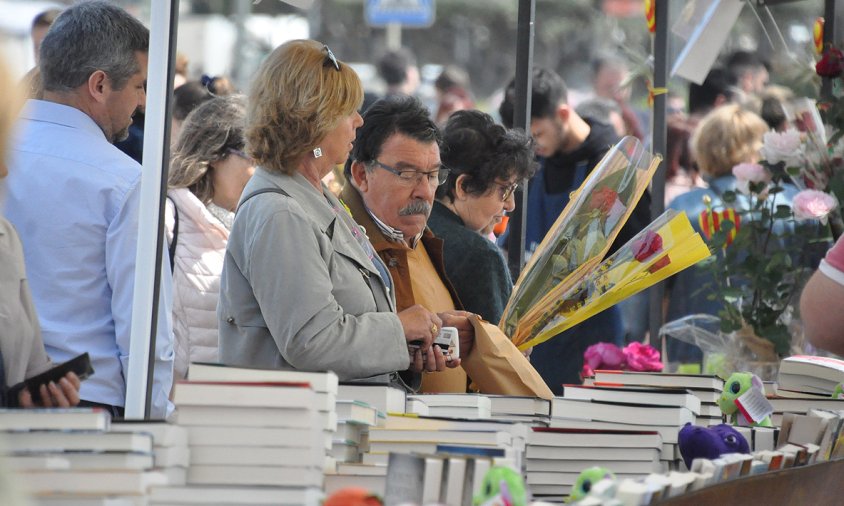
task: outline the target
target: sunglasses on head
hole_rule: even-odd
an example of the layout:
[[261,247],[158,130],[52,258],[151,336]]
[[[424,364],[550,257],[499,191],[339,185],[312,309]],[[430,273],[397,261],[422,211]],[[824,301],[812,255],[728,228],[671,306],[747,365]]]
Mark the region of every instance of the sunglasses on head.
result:
[[326,52],[326,55],[323,64],[324,67],[331,65],[339,72],[341,69],[338,61],[334,54],[328,46],[324,44],[323,48]]

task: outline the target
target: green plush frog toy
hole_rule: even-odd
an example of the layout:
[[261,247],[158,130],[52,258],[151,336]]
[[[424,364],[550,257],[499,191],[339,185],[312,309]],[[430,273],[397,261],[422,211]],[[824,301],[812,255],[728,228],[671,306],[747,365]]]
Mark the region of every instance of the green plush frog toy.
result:
[[832,394],[832,398],[837,399],[844,399],[844,384],[840,383],[838,383],[835,387]]
[[528,495],[522,478],[520,474],[511,468],[503,466],[493,466],[486,472],[479,494],[473,497],[474,506],[485,505],[527,506],[528,502]]
[[761,379],[757,376],[749,372],[735,372],[725,382],[723,391],[719,399],[718,404],[722,412],[729,417],[729,421],[732,425],[747,426],[755,426],[772,427],[770,416],[766,416],[760,420],[755,422],[748,419],[745,415],[739,408],[735,401],[751,389],[757,389],[763,401],[767,402],[764,396],[764,387]]
[[571,502],[579,501],[587,496],[594,485],[604,479],[608,479],[615,480],[615,475],[608,469],[603,467],[595,466],[583,470],[578,477],[570,493],[569,500]]

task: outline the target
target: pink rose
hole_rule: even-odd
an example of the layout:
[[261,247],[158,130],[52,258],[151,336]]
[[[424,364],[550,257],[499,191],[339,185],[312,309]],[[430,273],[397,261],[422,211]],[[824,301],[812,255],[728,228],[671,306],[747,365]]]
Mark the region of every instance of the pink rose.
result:
[[771,175],[763,165],[751,163],[742,163],[733,167],[732,171],[736,179],[736,187],[738,191],[746,195],[750,195],[750,183],[767,183],[771,181]]
[[800,220],[817,219],[826,225],[828,214],[837,207],[836,199],[832,196],[821,191],[813,190],[803,190],[795,195],[792,204],[795,219]]
[[621,349],[614,344],[601,342],[588,347],[584,353],[584,371],[586,366],[590,367],[593,370],[603,369],[616,370],[621,370],[624,363],[625,357]]
[[624,348],[623,353],[626,359],[628,370],[641,372],[660,371],[664,368],[660,358],[660,352],[652,346],[643,344],[639,342],[632,342]]

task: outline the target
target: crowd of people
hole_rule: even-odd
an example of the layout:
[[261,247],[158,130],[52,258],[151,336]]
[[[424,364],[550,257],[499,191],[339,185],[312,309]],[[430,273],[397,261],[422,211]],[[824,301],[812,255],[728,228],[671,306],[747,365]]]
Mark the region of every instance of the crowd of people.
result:
[[[408,50],[388,53],[378,66],[389,89],[382,98],[365,91],[355,71],[320,42],[296,39],[277,47],[263,62],[243,96],[223,76],[189,80],[181,68],[173,99],[171,153],[165,221],[166,236],[154,358],[153,416],[168,416],[173,382],[187,377],[191,362],[206,361],[257,367],[336,372],[342,381],[381,381],[412,391],[465,393],[472,383],[460,363],[475,351],[475,317],[498,323],[514,285],[500,248],[507,242],[492,231],[514,207],[518,184],[528,180],[526,248],[535,248],[592,169],[623,134],[643,138],[643,123],[623,89],[627,70],[622,62],[609,56],[595,61],[594,98],[574,106],[563,78],[551,69],[535,68],[532,75],[530,133],[514,128],[515,80],[506,86],[497,119],[475,109],[467,75],[448,66],[437,81],[439,104],[434,112],[413,96],[420,75]],[[121,417],[125,403],[138,233],[142,143],[149,30],[124,10],[104,1],[83,2],[39,20],[38,65],[26,78],[24,106],[7,99],[0,107],[0,177],[8,173],[0,232],[0,324],[7,330],[0,341],[0,380],[12,385],[83,352],[89,353],[96,374],[82,384],[74,374],[42,387],[40,405],[100,406]],[[714,200],[736,183],[728,172],[737,163],[754,160],[764,133],[782,123],[782,95],[763,93],[768,71],[756,58],[737,54],[689,92],[689,112],[672,113],[668,154],[670,207],[687,212],[694,223],[704,194]],[[609,309],[540,346],[530,360],[554,393],[564,384],[578,382],[584,349],[598,341],[623,342],[643,339],[647,300],[640,297]],[[704,273],[692,270],[674,284],[668,310],[671,319],[707,308],[691,292]],[[844,290],[840,246],[822,264],[805,297],[821,297]],[[615,250],[651,222],[647,193],[641,200],[610,250]],[[445,325],[459,329],[461,358],[452,358],[431,343]],[[838,326],[817,315],[807,328],[834,352]],[[3,399],[4,404],[32,406],[32,398],[26,390],[18,399]],[[0,67],[2,89],[16,89],[7,70]],[[789,191],[779,197],[788,206]]]

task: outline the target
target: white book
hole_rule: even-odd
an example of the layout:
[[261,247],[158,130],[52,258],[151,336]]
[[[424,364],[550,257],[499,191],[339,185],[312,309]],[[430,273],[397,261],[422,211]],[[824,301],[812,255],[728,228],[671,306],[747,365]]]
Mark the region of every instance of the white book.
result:
[[335,459],[339,463],[354,463],[360,461],[360,449],[356,443],[349,441],[340,441],[334,440],[328,454]]
[[440,499],[441,487],[443,480],[444,459],[436,456],[425,457],[422,504],[438,503]]
[[651,431],[659,433],[664,443],[678,443],[679,428],[674,426],[638,425],[623,423],[597,421],[559,418],[551,418],[549,425],[551,428],[572,429],[613,430],[626,430]]
[[659,471],[659,463],[654,460],[641,461],[631,460],[614,460],[610,461],[592,460],[568,460],[538,459],[528,458],[526,461],[526,471],[531,472],[555,472],[578,473],[590,467],[605,467],[617,473],[646,474]]
[[257,407],[295,408],[299,407],[305,412],[316,409],[318,401],[315,392],[303,384],[271,383],[237,383],[203,382],[178,382],[175,387],[174,403],[178,406],[186,405],[201,406]]
[[145,494],[150,486],[157,485],[168,485],[168,480],[165,474],[155,471],[125,471],[121,472],[109,471],[102,472],[61,470],[63,471],[21,472],[16,475],[34,495],[53,494],[66,494],[70,493],[94,495],[111,494]]
[[585,445],[578,447],[544,446],[528,445],[525,456],[529,459],[548,459],[582,461],[586,460],[615,461],[621,460],[630,461],[646,461],[658,465],[661,453],[661,448],[628,448],[606,447],[592,447]]
[[373,466],[360,463],[338,463],[336,473],[341,475],[360,476],[382,476],[386,477],[388,473],[388,465],[383,465]]
[[153,447],[154,464],[156,468],[160,468],[179,467],[184,468],[188,467],[190,458],[190,451],[187,446],[174,446],[170,447]]
[[[210,426],[255,427],[277,427],[305,428],[313,426],[314,422],[312,418],[303,414],[311,410],[298,406],[290,408],[244,407],[233,409],[229,407],[213,406],[201,406],[183,405],[177,407],[175,418],[177,423],[181,426]],[[324,421],[320,422],[326,430],[334,430],[337,422],[336,413],[328,413],[317,411],[317,418]]]
[[687,423],[695,423],[696,419],[695,414],[687,408],[681,407],[667,407],[613,403],[568,399],[556,397],[552,400],[552,418],[564,418],[613,422],[623,419],[625,423],[641,425],[656,425],[681,427]]
[[485,395],[491,402],[491,413],[494,415],[508,414],[509,415],[550,415],[550,400],[533,397],[521,396],[489,395]]
[[73,494],[54,494],[56,495],[42,496],[33,498],[32,505],[35,506],[149,506],[144,496],[132,495],[123,495],[119,496],[111,494],[102,496],[74,495]]
[[430,415],[428,406],[422,401],[417,399],[412,399],[408,398],[406,402],[406,412],[416,414],[420,416],[428,416]]
[[487,408],[491,406],[490,399],[484,395],[474,394],[444,394],[420,394],[407,396],[410,399],[415,399],[420,400],[430,407],[458,407],[456,406]]
[[491,413],[482,408],[470,406],[437,406],[433,407],[429,406],[428,411],[429,416],[464,419],[479,419],[479,420],[491,418]]
[[369,430],[369,446],[376,442],[432,442],[438,444],[467,445],[483,445],[487,446],[508,445],[512,442],[512,436],[509,432],[473,431],[461,431],[441,430],[437,431],[415,430],[397,430],[374,428]]
[[324,483],[324,488],[326,495],[330,495],[335,492],[344,488],[351,487],[361,487],[378,496],[383,496],[386,488],[386,475],[382,476],[361,476],[334,474],[325,476]]
[[154,463],[152,454],[112,452],[66,452],[57,454],[37,454],[8,456],[6,461],[10,468],[17,470],[46,471],[58,470],[95,471],[146,470],[153,468]]
[[570,446],[636,448],[653,448],[662,449],[662,440],[658,433],[625,431],[605,431],[553,429],[534,429],[528,436],[529,445],[548,446]]
[[406,395],[405,391],[395,387],[386,385],[346,384],[341,384],[338,388],[337,400],[355,400],[364,402],[374,407],[383,413],[404,413],[405,409]]
[[190,426],[188,430],[188,436],[191,447],[198,446],[257,446],[290,447],[295,448],[302,447],[321,446],[325,444],[323,432],[315,428],[305,429],[277,428],[248,428],[226,427],[212,427]]
[[564,385],[563,397],[568,399],[591,400],[606,402],[660,406],[675,406],[688,408],[696,415],[701,414],[701,404],[700,399],[684,388],[676,388],[660,387],[656,388],[636,387],[608,387],[573,385]]
[[107,431],[110,425],[111,417],[105,410],[93,408],[42,408],[38,409],[0,409],[0,431],[58,430],[78,430]]
[[233,466],[248,465],[278,465],[282,463],[294,463],[298,466],[319,468],[324,464],[325,454],[321,447],[302,447],[298,448],[284,447],[257,447],[235,446],[193,446],[190,452],[190,465],[229,465]]
[[339,384],[337,375],[331,371],[325,372],[310,372],[294,370],[249,368],[199,362],[190,364],[188,372],[188,380],[193,381],[232,382],[278,382],[309,383],[314,391],[337,394]]
[[227,466],[193,465],[188,469],[187,480],[188,484],[195,485],[258,485],[296,487],[323,487],[323,473],[321,469],[303,467],[265,466]]
[[368,430],[368,426],[354,423],[348,423],[342,422],[338,424],[337,429],[332,435],[333,440],[338,440],[351,441],[359,444],[362,440],[362,434]]
[[321,506],[324,495],[320,488],[289,488],[256,486],[252,487],[244,486],[222,486],[206,485],[201,486],[151,487],[149,495],[149,505],[156,505],[218,505],[245,506],[250,505],[295,506]]
[[6,449],[11,453],[23,452],[72,451],[100,451],[152,453],[152,437],[148,434],[124,433],[34,431],[17,433],[6,441]]
[[594,386],[647,386],[678,387],[691,389],[695,394],[695,390],[723,390],[724,380],[714,375],[703,375],[655,372],[644,372],[597,370],[595,374]]
[[153,447],[162,447],[187,446],[187,432],[185,428],[174,424],[163,422],[150,422],[126,420],[118,420],[111,425],[110,432],[123,432],[146,433],[153,436]]
[[377,425],[379,417],[379,413],[376,408],[361,401],[343,400],[336,401],[337,422],[347,422],[361,424],[371,426]]
[[450,457],[447,462],[446,475],[446,480],[444,496],[441,491],[441,497],[445,498],[442,503],[452,505],[458,505],[463,504],[464,487],[466,484],[466,475],[467,463],[466,459],[458,457]]

